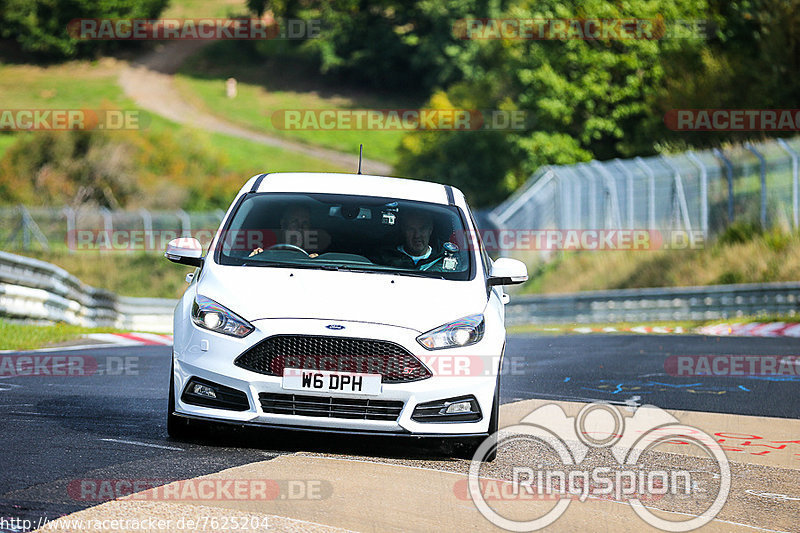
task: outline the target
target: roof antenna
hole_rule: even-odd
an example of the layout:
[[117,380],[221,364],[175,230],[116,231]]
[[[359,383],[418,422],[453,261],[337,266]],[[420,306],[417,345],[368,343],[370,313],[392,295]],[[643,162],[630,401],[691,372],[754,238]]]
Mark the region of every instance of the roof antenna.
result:
[[358,169],[357,174],[362,174],[361,170],[362,162],[363,148],[363,144],[360,144],[359,155],[358,165]]

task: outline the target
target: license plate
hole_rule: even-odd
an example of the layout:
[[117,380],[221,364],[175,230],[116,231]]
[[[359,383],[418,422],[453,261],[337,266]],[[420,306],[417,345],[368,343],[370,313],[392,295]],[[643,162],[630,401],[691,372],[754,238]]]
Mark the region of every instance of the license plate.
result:
[[375,374],[340,372],[336,372],[317,370],[306,370],[290,368],[284,368],[282,383],[282,389],[295,390],[330,392],[358,395],[379,395],[381,391],[381,375]]

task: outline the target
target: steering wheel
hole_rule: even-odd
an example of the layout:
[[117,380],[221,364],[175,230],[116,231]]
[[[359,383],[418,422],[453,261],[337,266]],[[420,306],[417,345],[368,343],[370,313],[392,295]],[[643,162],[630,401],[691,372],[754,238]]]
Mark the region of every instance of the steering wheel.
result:
[[279,249],[285,249],[297,251],[304,253],[306,256],[310,256],[308,252],[298,246],[292,244],[284,243],[279,243],[269,247],[268,250]]

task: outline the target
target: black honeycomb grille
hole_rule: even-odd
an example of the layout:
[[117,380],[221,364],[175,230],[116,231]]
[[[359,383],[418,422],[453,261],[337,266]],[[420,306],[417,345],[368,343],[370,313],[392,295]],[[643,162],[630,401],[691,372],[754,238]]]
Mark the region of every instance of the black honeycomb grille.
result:
[[293,335],[276,335],[263,340],[240,355],[234,362],[236,366],[265,375],[282,376],[284,368],[293,368],[305,370],[319,370],[381,374],[383,383],[401,383],[425,379],[433,375],[422,363],[400,345],[387,341],[342,337]]

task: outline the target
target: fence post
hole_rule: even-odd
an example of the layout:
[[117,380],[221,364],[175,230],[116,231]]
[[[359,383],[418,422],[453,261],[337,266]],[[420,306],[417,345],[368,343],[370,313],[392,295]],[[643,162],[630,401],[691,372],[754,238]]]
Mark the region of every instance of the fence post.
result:
[[701,194],[701,230],[703,233],[704,239],[708,239],[709,222],[708,189],[708,176],[706,167],[698,156],[691,150],[687,152],[687,157],[692,161],[700,168]]
[[728,189],[728,224],[733,223],[735,215],[734,212],[734,201],[733,178],[733,165],[720,149],[714,148],[713,152],[716,157],[722,161],[725,166]]
[[617,188],[613,177],[599,161],[592,161],[590,164],[592,168],[596,169],[603,176],[606,183],[606,189],[611,198],[611,225],[616,225],[617,230],[622,227]]
[[745,147],[759,159],[760,163],[761,198],[761,202],[760,219],[762,228],[767,229],[767,198],[766,175],[766,161],[762,154],[756,150],[754,146],[750,143],[746,143]]
[[629,229],[633,229],[635,224],[634,217],[635,219],[634,204],[634,183],[633,174],[626,168],[621,159],[615,157],[614,161],[626,177],[627,219],[627,224]]
[[650,230],[654,230],[656,225],[655,220],[655,174],[651,167],[640,157],[636,157],[635,160],[639,166],[645,173],[648,177],[648,225]]
[[111,212],[107,208],[103,207],[99,209],[103,220],[106,237],[104,240],[106,247],[99,250],[103,253],[108,251],[112,247],[113,231],[113,224]]
[[70,254],[74,253],[76,245],[76,217],[75,210],[68,206],[62,209],[62,213],[65,215],[67,223],[67,235],[68,253]]
[[152,217],[150,213],[147,209],[143,208],[139,210],[139,215],[141,216],[143,224],[143,229],[146,237],[147,237],[145,246],[147,251],[154,251],[155,245],[152,222]]
[[661,159],[673,172],[675,193],[677,197],[679,211],[682,212],[682,216],[684,227],[688,234],[689,240],[691,245],[694,246],[695,242],[694,236],[692,230],[691,220],[688,211],[688,206],[683,186],[682,177],[677,167],[675,167],[669,159],[662,154]]
[[590,170],[587,173],[587,165],[584,163],[579,163],[576,168],[580,173],[588,182],[589,187],[588,202],[589,227],[592,229],[597,229],[597,188],[595,176]]
[[788,152],[792,160],[792,171],[793,177],[792,184],[793,206],[793,220],[794,228],[797,229],[799,221],[800,201],[798,197],[799,192],[798,159],[799,157],[797,152],[786,143],[785,139],[777,139],[778,144],[786,151]]
[[183,209],[179,209],[176,213],[181,222],[181,237],[191,237],[191,221],[189,215]]

